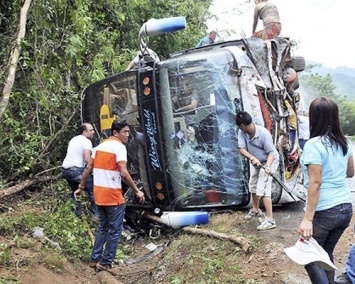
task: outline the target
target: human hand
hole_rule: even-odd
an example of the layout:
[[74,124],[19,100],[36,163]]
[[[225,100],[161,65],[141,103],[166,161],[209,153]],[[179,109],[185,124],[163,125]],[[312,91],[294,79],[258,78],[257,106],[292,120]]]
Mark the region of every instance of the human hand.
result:
[[80,196],[82,192],[82,188],[78,188],[74,193],[74,197],[76,201]]
[[144,193],[140,190],[139,190],[135,193],[137,198],[139,199],[140,203],[144,203],[145,199]]
[[254,157],[252,161],[251,162],[254,167],[261,166],[261,163],[258,159]]
[[265,174],[268,175],[271,173],[271,170],[269,166],[265,166],[264,168],[263,166]]
[[313,225],[311,220],[303,219],[299,227],[298,232],[299,234],[307,240],[311,239],[313,234]]

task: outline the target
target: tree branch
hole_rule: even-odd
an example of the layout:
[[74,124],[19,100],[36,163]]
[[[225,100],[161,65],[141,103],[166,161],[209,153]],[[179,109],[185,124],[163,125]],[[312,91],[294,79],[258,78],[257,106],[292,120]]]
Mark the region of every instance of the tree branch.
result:
[[46,146],[41,152],[34,162],[35,163],[41,159],[47,154],[49,150],[51,145],[53,144],[56,139],[65,129],[76,114],[80,106],[80,104],[78,104],[72,114],[62,126],[61,129],[54,134],[51,139]]
[[37,183],[45,182],[51,180],[59,180],[57,179],[61,178],[62,174],[61,173],[55,176],[49,176],[37,177],[32,179],[28,179],[16,185],[6,188],[1,189],[0,192],[0,199],[6,196],[14,194],[19,192]]

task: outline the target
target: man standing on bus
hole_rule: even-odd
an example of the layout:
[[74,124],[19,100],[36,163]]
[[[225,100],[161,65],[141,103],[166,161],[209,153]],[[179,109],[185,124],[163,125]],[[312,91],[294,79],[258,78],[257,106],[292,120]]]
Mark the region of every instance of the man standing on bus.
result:
[[236,114],[236,124],[239,128],[238,135],[238,146],[241,154],[250,161],[250,169],[249,190],[252,195],[252,207],[249,212],[245,217],[247,219],[264,215],[258,205],[262,199],[266,214],[265,218],[257,228],[259,230],[266,230],[276,228],[276,223],[273,217],[271,194],[271,187],[272,179],[269,174],[277,170],[279,163],[279,155],[273,143],[272,137],[269,131],[265,128],[252,122],[252,118],[248,112],[241,111]]
[[93,151],[91,159],[86,167],[82,178],[77,190],[75,192],[75,198],[79,196],[84,188],[85,182],[93,168],[94,182],[94,191],[95,201],[98,207],[100,222],[95,235],[95,241],[90,259],[89,266],[99,271],[104,270],[115,276],[118,273],[112,267],[119,241],[121,236],[124,216],[125,212],[125,201],[122,189],[122,180],[132,189],[141,203],[145,200],[144,193],[138,189],[127,169],[127,152],[125,144],[128,140],[130,133],[129,126],[126,121],[114,121],[111,128],[112,136],[96,147]]

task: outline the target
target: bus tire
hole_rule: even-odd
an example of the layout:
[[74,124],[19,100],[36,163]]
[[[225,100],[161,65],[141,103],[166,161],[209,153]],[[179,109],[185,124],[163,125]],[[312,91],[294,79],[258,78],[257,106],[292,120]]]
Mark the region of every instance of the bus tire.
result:
[[305,70],[306,65],[305,58],[301,56],[296,56],[292,58],[292,67],[296,72],[300,72],[304,70]]

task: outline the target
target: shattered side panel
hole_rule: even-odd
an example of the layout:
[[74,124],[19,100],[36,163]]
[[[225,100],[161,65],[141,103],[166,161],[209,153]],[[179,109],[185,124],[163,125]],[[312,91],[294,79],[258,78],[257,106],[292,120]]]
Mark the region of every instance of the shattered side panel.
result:
[[[298,134],[297,111],[296,106],[299,94],[294,92],[293,85],[297,77],[296,72],[289,66],[292,66],[291,53],[290,55],[291,43],[285,38],[280,38],[273,40],[265,41],[250,39],[246,39],[246,50],[258,73],[265,86],[263,86],[258,81],[248,75],[249,80],[253,80],[255,84],[254,97],[249,91],[242,95],[245,110],[251,113],[257,123],[261,124],[269,130],[273,137],[275,145],[280,155],[280,163],[279,170],[277,174],[278,178],[282,183],[274,181],[273,192],[274,197],[272,201],[281,203],[299,200],[296,196],[303,196],[302,175],[300,170],[299,159],[300,154],[298,142]],[[261,117],[256,113],[260,110]]]

